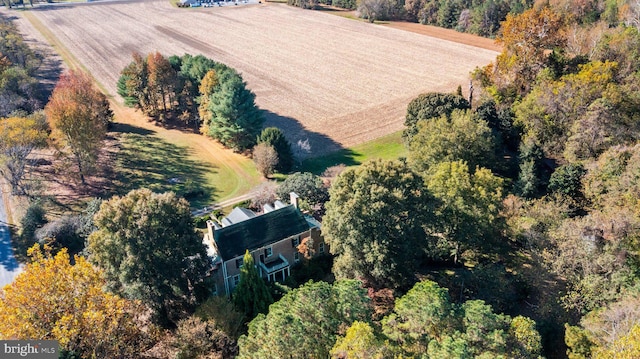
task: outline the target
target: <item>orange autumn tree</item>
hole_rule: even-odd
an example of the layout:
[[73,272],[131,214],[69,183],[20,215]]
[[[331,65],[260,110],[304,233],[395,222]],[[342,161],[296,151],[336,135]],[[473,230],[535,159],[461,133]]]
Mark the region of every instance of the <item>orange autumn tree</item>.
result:
[[106,96],[94,87],[91,79],[88,75],[78,71],[71,70],[60,78],[45,109],[46,114],[53,131],[52,136],[55,142],[62,148],[68,149],[72,156],[77,167],[80,178],[84,185],[86,176],[94,167],[106,135],[107,127],[113,116]]
[[566,40],[562,16],[548,7],[530,9],[518,15],[509,14],[501,26],[501,32],[496,38],[496,42],[503,46],[503,50],[498,56],[495,63],[488,66],[485,70],[498,90],[504,92],[522,96],[526,94],[533,85],[538,72],[545,67],[545,63],[548,56],[554,49],[564,47]]
[[101,272],[81,257],[75,257],[75,264],[71,264],[69,256],[65,248],[53,257],[46,245],[44,254],[36,244],[28,252],[31,260],[13,282],[0,290],[0,337],[4,339],[29,339],[58,340],[61,349],[85,358],[93,357],[100,358],[135,357],[146,345],[146,335],[136,326],[134,314],[144,312],[144,308],[137,302],[126,300],[102,290],[105,281]]

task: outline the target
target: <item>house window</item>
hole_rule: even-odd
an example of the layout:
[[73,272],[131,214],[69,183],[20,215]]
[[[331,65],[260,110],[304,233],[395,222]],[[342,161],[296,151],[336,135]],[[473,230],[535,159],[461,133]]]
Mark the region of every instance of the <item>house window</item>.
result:
[[322,243],[319,243],[318,252],[320,253],[324,253],[325,249],[325,245],[324,242],[320,242]]
[[240,280],[240,275],[235,275],[232,277],[233,281],[233,285],[236,286],[239,284]]
[[267,247],[266,249],[265,247],[264,253],[266,257],[271,257],[273,255],[272,248],[273,247]]
[[299,262],[300,260],[300,254],[299,252],[295,252],[294,255],[294,260],[295,262]]
[[243,258],[238,258],[237,260],[236,258],[235,265],[236,263],[236,268],[241,268],[243,264]]
[[215,283],[213,283],[213,287],[211,292],[212,296],[216,296],[218,295],[217,284]]
[[291,239],[292,244],[292,248],[296,248],[300,243],[300,237],[298,236],[295,237]]

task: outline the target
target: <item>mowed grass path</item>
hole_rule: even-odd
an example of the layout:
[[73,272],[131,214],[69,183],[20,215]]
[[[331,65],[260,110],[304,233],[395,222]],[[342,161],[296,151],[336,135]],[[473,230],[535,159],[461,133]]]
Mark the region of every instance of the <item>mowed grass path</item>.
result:
[[[147,187],[157,191],[181,189],[172,179],[178,179],[183,183],[187,181],[202,188],[208,194],[192,202],[192,206],[196,207],[215,201],[220,201],[246,193],[261,181],[261,177],[257,171],[251,159],[227,149],[201,134],[159,127],[138,111],[125,107],[117,100],[111,98],[111,106],[114,112],[116,130],[113,134],[119,141],[120,150],[117,154],[114,163],[114,170],[116,174],[116,194],[122,194],[131,189]],[[61,41],[34,16],[25,10],[21,15],[29,21],[24,23],[32,26],[62,59],[66,68],[86,70],[85,66],[67,49]],[[106,85],[96,82],[99,88],[104,89]]]

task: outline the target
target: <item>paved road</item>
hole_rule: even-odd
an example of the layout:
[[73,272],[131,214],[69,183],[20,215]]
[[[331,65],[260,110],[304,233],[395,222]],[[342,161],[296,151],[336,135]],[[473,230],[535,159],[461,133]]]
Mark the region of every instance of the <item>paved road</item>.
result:
[[1,191],[0,192],[0,288],[4,287],[7,284],[11,283],[16,275],[22,270],[22,266],[17,261],[14,256],[10,238],[10,231],[8,226],[6,213]]

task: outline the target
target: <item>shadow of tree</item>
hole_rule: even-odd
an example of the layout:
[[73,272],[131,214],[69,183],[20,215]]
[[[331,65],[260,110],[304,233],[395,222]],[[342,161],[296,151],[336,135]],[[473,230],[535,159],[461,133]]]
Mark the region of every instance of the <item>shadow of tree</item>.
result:
[[169,143],[156,136],[150,131],[126,125],[119,124],[117,129],[124,132],[120,135],[119,150],[115,160],[116,175],[116,183],[114,187],[114,194],[123,195],[134,189],[143,188],[148,188],[156,192],[172,191],[184,197],[194,205],[198,203],[209,203],[214,199],[215,189],[208,184],[206,175],[211,172],[210,165],[193,159],[188,148]]
[[[296,170],[302,170],[311,171],[318,174],[328,167],[339,164],[352,165],[360,163],[354,159],[353,152],[324,134],[308,130],[296,119],[278,114],[267,110],[263,110],[265,118],[265,127],[277,127],[281,129],[291,144],[297,163]],[[316,163],[313,169],[308,169],[306,163],[310,161]]]

